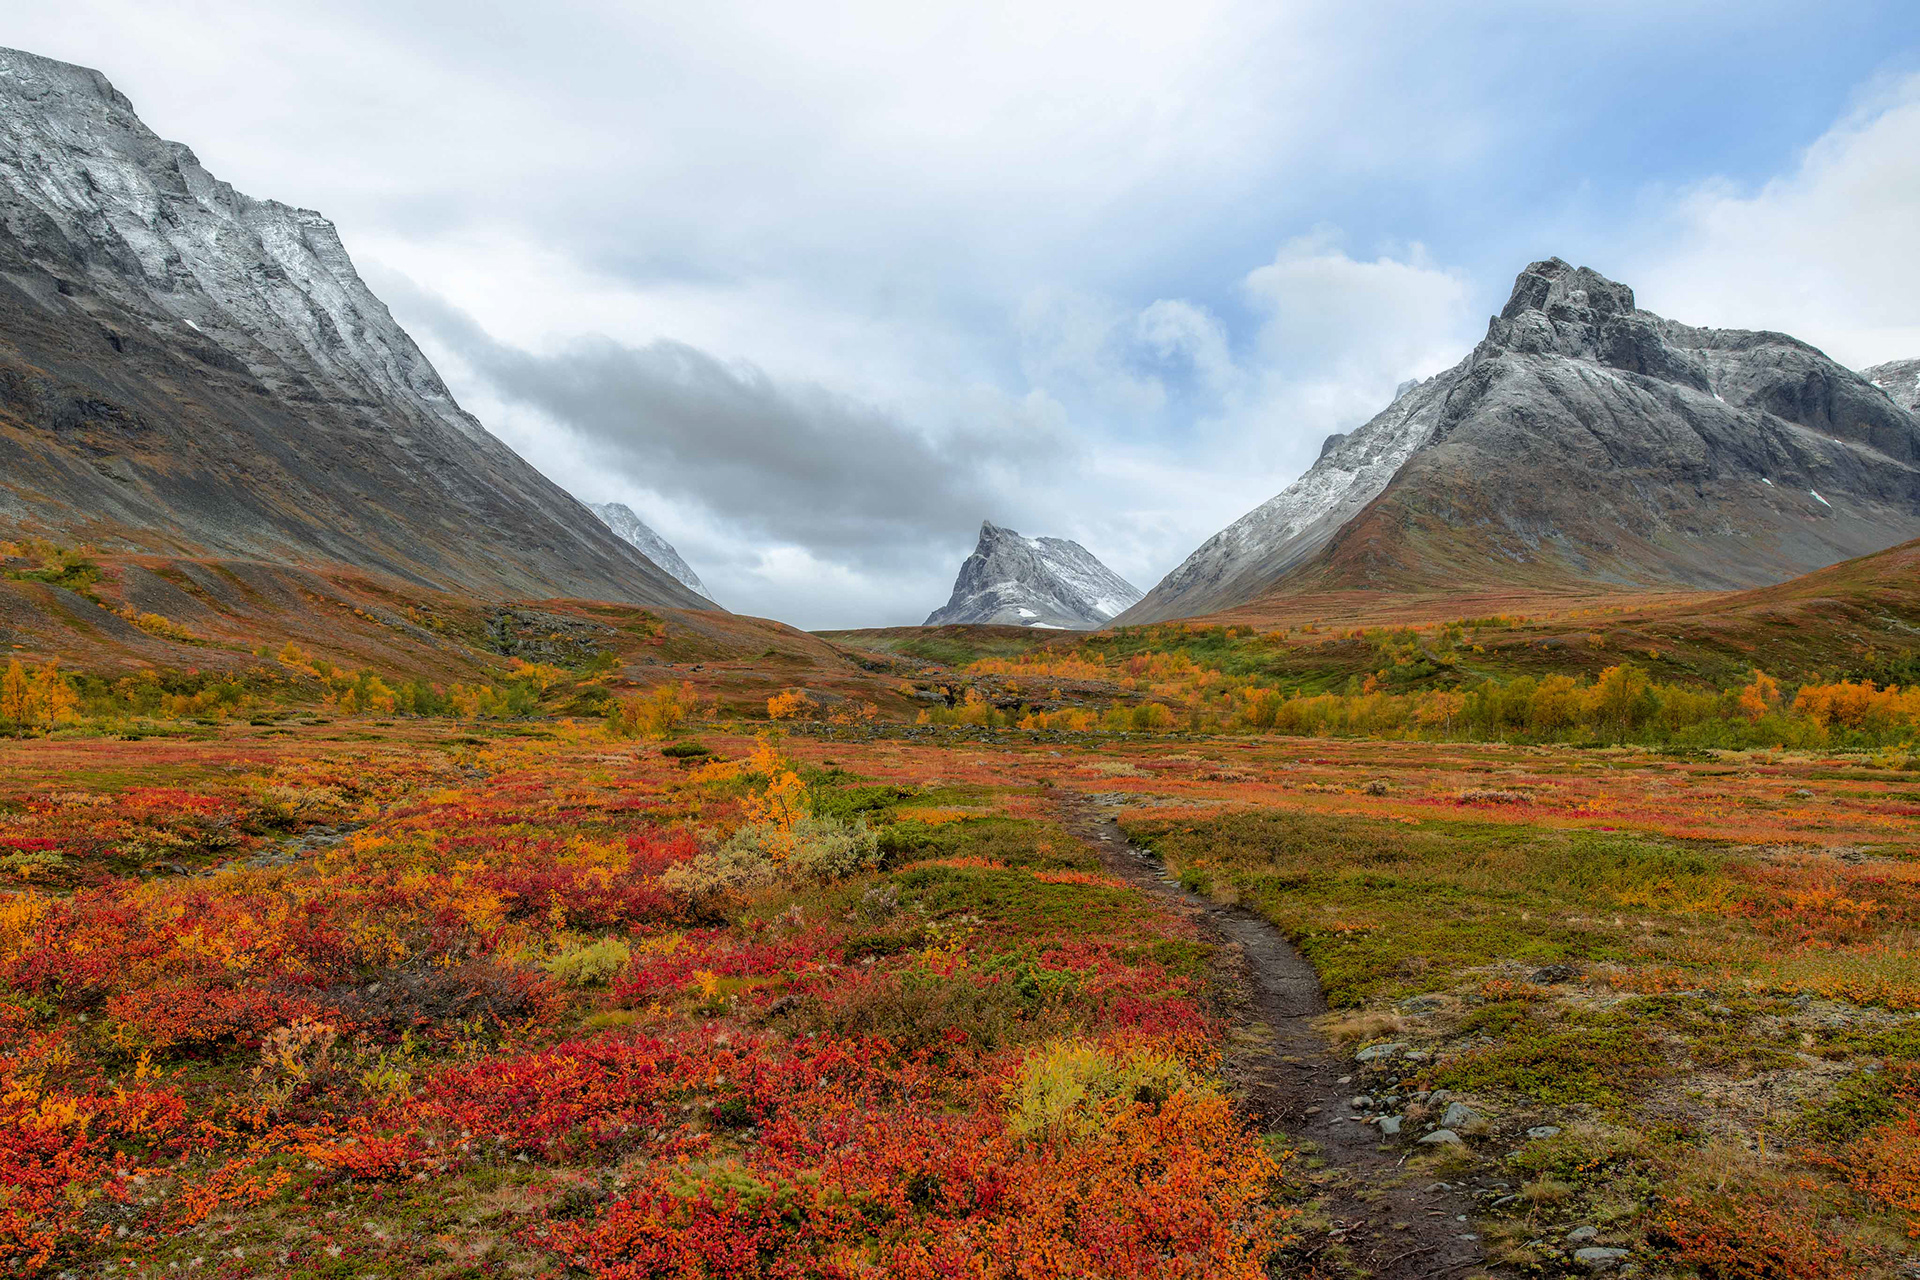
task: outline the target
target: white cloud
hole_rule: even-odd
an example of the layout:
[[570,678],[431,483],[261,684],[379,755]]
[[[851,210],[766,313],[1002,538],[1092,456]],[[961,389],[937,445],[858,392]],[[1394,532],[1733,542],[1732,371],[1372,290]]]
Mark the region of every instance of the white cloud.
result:
[[1718,179],[1685,193],[1677,203],[1672,237],[1653,237],[1660,248],[1627,257],[1640,305],[1691,323],[1788,332],[1820,347],[1852,368],[1920,354],[1920,152],[1920,74],[1882,85],[1801,154],[1795,167],[1747,194]]

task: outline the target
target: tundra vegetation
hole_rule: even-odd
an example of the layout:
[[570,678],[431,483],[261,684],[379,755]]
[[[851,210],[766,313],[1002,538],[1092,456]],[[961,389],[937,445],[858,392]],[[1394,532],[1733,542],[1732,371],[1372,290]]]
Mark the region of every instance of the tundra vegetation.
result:
[[[505,663],[496,681],[453,688],[333,667],[289,644],[264,654],[287,685],[161,673],[108,679],[25,661],[0,681],[0,1184],[0,1249],[16,1274],[379,1276],[1343,1276],[1341,1233],[1315,1206],[1328,1170],[1308,1128],[1271,1129],[1239,1103],[1236,973],[1201,926],[1127,879],[1062,824],[1066,798],[1103,807],[1186,888],[1266,915],[1315,966],[1333,1011],[1325,1025],[1410,1178],[1469,1188],[1490,1264],[1545,1275],[1598,1264],[1711,1280],[1904,1275],[1920,1238],[1920,754],[1911,688],[1844,670],[1788,681],[1748,669],[1719,690],[1662,680],[1623,660],[1589,673],[1480,675],[1460,688],[1288,689],[1191,653],[1106,655],[1094,675],[1008,654],[941,669],[925,722],[793,687],[749,722],[721,716],[698,671],[633,687],[605,666]],[[1460,1143],[1417,1142],[1447,1119]],[[1054,683],[1099,691],[1078,708]]]

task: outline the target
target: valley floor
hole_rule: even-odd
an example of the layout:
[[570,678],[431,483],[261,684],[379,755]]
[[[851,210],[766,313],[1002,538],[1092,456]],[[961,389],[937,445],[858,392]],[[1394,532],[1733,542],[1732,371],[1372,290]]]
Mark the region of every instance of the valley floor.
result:
[[0,1247],[18,1274],[298,1276],[1376,1276],[1560,1274],[1808,1278],[1910,1274],[1920,1225],[1920,774],[1905,757],[1137,736],[1078,742],[876,727],[753,738],[727,726],[637,745],[567,721],[475,724],[317,717],[135,741],[79,735],[0,743]]

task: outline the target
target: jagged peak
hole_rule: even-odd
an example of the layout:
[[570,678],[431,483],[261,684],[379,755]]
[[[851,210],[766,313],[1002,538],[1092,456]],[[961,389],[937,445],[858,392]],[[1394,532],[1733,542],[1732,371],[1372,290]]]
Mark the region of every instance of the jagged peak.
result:
[[1625,315],[1636,311],[1634,292],[1630,287],[1610,279],[1587,267],[1576,267],[1557,257],[1532,263],[1519,274],[1507,303],[1500,313],[1501,319],[1512,320],[1528,310],[1552,314],[1557,310],[1586,310],[1601,315]]
[[984,520],[977,546],[962,565],[949,602],[928,616],[927,625],[962,623],[993,623],[1054,628],[1085,629],[1100,626],[1140,598],[1140,591],[1120,577],[1074,540],[1048,537],[1030,537]]

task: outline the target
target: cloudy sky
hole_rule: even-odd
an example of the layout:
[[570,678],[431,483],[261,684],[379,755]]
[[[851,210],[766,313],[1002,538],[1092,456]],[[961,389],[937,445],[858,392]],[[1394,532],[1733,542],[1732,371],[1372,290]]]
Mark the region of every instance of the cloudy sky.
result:
[[330,0],[297,6],[167,0],[0,1],[0,41],[104,70],[160,134],[190,143],[210,170],[251,194],[315,208],[333,218],[365,275],[488,427],[583,499],[626,501],[679,548],[725,605],[813,627],[916,622],[943,600],[982,520],[1077,540],[1145,589],[1209,535],[1295,478],[1330,431],[1350,429],[1384,406],[1399,381],[1444,369],[1468,350],[1526,262],[1556,253],[1634,285],[1644,307],[1699,323],[1786,329],[1856,366],[1920,353],[1920,5],[1910,0],[1556,3],[1552,0],[1297,0],[971,4]]

